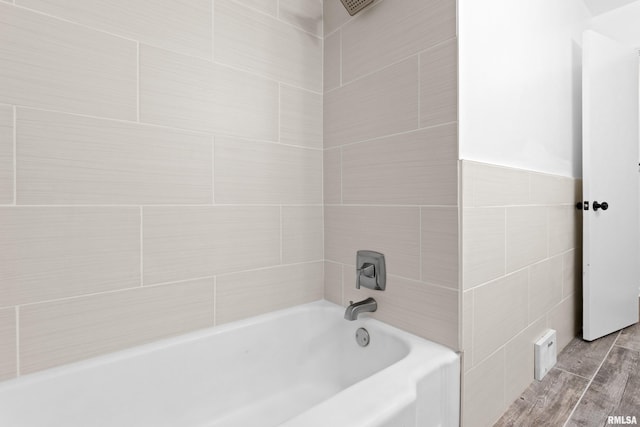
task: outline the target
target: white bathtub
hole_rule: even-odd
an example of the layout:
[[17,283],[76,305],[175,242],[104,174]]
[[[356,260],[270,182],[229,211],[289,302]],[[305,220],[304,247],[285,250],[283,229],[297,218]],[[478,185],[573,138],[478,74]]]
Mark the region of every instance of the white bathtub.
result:
[[[351,322],[343,319],[344,308],[321,301],[146,345],[0,383],[0,426],[25,427],[96,427],[100,426],[241,427],[353,427],[376,426],[399,427],[457,426],[459,422],[459,358],[453,351],[361,315],[361,319]],[[358,327],[365,327],[370,335],[370,345],[361,348],[353,337]]]

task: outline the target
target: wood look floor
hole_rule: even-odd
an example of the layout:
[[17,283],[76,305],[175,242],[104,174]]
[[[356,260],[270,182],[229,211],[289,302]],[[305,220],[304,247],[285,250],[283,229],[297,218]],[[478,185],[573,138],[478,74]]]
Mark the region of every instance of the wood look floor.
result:
[[513,403],[494,426],[592,427],[610,426],[607,416],[634,416],[640,424],[640,325],[636,324],[620,331],[591,342],[576,338],[559,354],[557,364],[540,382],[536,381]]

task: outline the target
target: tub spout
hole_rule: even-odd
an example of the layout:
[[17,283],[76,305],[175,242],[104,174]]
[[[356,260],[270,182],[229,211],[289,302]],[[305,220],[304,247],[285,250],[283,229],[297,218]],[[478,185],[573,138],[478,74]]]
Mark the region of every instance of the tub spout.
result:
[[375,312],[377,309],[377,302],[372,298],[370,297],[362,301],[354,303],[355,302],[351,301],[350,305],[346,308],[344,318],[350,321],[356,320],[359,314],[365,312]]

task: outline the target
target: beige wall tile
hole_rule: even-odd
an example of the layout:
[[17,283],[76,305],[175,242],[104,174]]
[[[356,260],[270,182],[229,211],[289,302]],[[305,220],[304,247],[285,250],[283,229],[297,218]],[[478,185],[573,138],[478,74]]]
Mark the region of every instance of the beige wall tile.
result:
[[322,151],[288,146],[265,142],[259,142],[219,137],[214,142],[214,193],[216,203],[260,203],[309,204],[322,203]]
[[324,39],[324,64],[323,62],[324,70],[323,74],[324,76],[324,91],[331,90],[340,86],[341,84],[341,35],[339,31],[332,34]]
[[212,10],[210,0],[199,0],[184,2],[152,2],[124,0],[111,0],[107,2],[100,0],[18,0],[15,4],[40,11],[94,28],[137,40],[143,43],[153,45],[187,54],[210,58],[212,46],[211,36]]
[[565,298],[575,293],[580,293],[582,290],[582,273],[583,269],[582,260],[582,249],[578,248],[570,251],[563,255],[563,289],[562,296]]
[[546,330],[546,319],[543,317],[532,324],[507,343],[505,347],[506,364],[505,369],[507,381],[505,382],[506,390],[506,402],[509,403],[515,401],[534,379],[534,343],[543,335]]
[[256,271],[230,274],[217,277],[216,282],[216,324],[221,324],[300,304],[311,302],[323,298],[323,262],[282,266]]
[[13,202],[14,192],[14,150],[13,127],[13,108],[10,106],[0,106],[0,204],[8,204]]
[[342,163],[343,202],[347,203],[439,205],[457,205],[457,125],[445,125],[347,146],[343,148]]
[[462,337],[463,363],[463,368],[465,373],[471,369],[474,365],[473,358],[473,328],[474,324],[473,319],[474,291],[472,290],[468,290],[463,293],[462,300],[462,316],[459,321],[461,323]]
[[446,289],[415,281],[408,280],[393,276],[387,276],[387,285],[384,292],[375,291],[365,288],[355,289],[353,268],[344,267],[344,305],[348,305],[350,300],[359,301],[369,297],[375,298],[378,304],[378,310],[370,316],[427,339],[440,343],[456,350],[459,349],[458,338],[458,291]]
[[214,301],[214,285],[213,278],[164,286],[148,287],[25,306],[20,308],[20,345],[21,373],[29,373],[170,336],[213,325]]
[[430,49],[420,55],[420,127],[426,127],[458,120],[458,91],[457,87],[458,71],[458,60],[457,37]]
[[398,61],[451,38],[456,35],[456,2],[452,0],[404,0],[400,2],[380,2],[377,6],[365,9],[358,18],[351,21],[343,27],[343,73],[344,81],[349,81]]
[[326,93],[324,97],[324,136],[326,148],[412,130],[418,128],[418,98],[419,94],[418,61],[417,57],[413,57],[378,72]]
[[324,34],[328,35],[338,28],[350,19],[350,16],[340,1],[323,1],[323,18]]
[[281,110],[280,119],[280,142],[287,144],[302,146],[310,148],[323,149],[323,140],[322,136],[323,128],[323,98],[321,94],[299,89],[285,85],[280,85],[280,106]]
[[537,319],[545,314],[562,300],[563,274],[563,256],[557,256],[533,265],[529,267],[530,272],[529,291],[529,317],[530,321]]
[[528,272],[523,270],[495,281],[474,289],[474,329],[473,343],[474,361],[481,361],[504,344],[527,326],[528,296]]
[[227,0],[216,0],[214,8],[214,45],[216,61],[293,85],[318,92],[322,92],[322,40],[283,22]]
[[142,122],[190,129],[210,131],[275,141],[278,137],[278,106],[279,90],[276,82],[197,58],[182,55],[144,45],[140,47],[140,118]]
[[575,205],[565,205],[563,206],[551,206],[548,211],[549,217],[549,255],[552,256],[580,246],[579,237],[581,233],[578,227],[578,218],[582,213],[576,210]]
[[342,201],[342,153],[340,148],[336,149],[325,150],[323,157],[323,181],[324,203],[330,204],[341,203]]
[[421,208],[421,243],[422,265],[422,280],[427,282],[445,286],[455,289],[459,288],[458,274],[459,270],[458,233],[458,208]]
[[4,47],[0,55],[0,102],[115,118],[136,119],[136,76],[137,70],[136,43],[23,9],[0,3],[0,45]]
[[296,0],[279,0],[279,18],[284,21],[303,30],[321,37],[323,33],[323,0],[308,0],[304,1]]
[[419,223],[419,208],[391,207],[325,206],[325,255],[326,259],[344,264],[355,265],[357,250],[372,250],[382,252],[385,256],[388,275],[395,275],[414,279],[418,279],[420,274],[419,249],[420,242]]
[[548,225],[547,221],[548,207],[532,206],[526,207],[511,207],[506,209],[506,266],[507,272],[511,272],[546,258],[548,253]]
[[212,202],[212,140],[210,136],[120,121],[99,119],[20,108],[17,115],[17,142],[18,204],[178,204],[182,203],[203,204]]
[[245,6],[253,8],[267,14],[274,16],[274,17],[278,15],[278,0],[235,0],[236,2]]
[[143,215],[144,285],[175,281],[274,265],[280,263],[280,207],[144,207]]
[[131,287],[140,285],[140,208],[118,207],[0,207],[0,270],[0,307]]
[[462,161],[463,206],[468,207],[523,205],[529,204],[529,185],[530,175],[528,171],[509,168],[468,161]]
[[574,205],[580,199],[576,197],[576,187],[575,180],[572,178],[558,176],[531,172],[531,202],[534,204],[569,204]]
[[505,382],[505,357],[504,350],[501,349],[465,375],[464,380],[463,403],[463,425],[466,427],[484,427],[492,425],[500,416],[506,408],[504,384]]
[[464,289],[468,289],[480,284],[504,275],[505,271],[505,210],[501,208],[465,208],[463,212],[463,240],[462,245],[463,257],[462,261],[464,284]]
[[15,308],[11,307],[4,309],[0,309],[0,343],[2,343],[0,346],[0,381],[10,379],[16,377],[17,373],[17,347],[16,324],[16,317]]
[[557,330],[558,353],[575,337],[579,335],[582,325],[582,300],[579,294],[575,293],[565,299],[548,313],[547,318],[547,326],[551,329]]
[[342,265],[333,262],[325,261],[324,264],[324,299],[337,304],[342,305],[343,303],[343,278]]
[[321,260],[324,258],[323,236],[323,206],[282,206],[282,250],[283,264]]

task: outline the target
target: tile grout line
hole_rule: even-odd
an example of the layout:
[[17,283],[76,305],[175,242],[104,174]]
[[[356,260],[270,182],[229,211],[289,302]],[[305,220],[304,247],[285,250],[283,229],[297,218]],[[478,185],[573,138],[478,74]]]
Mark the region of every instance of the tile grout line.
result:
[[140,43],[139,40],[136,44],[136,120],[139,124],[141,116],[140,111],[140,100],[141,96],[140,91]]
[[279,241],[280,245],[280,265],[283,265],[283,206],[281,205],[279,206],[280,216],[280,228],[280,237]]
[[602,366],[609,356],[610,353],[613,348],[616,341],[620,333],[618,330],[618,335],[611,345],[609,349],[599,365],[593,376],[583,391],[583,392],[573,408],[567,419],[563,425],[563,427],[567,427],[567,425],[578,407],[584,396],[587,392],[600,370]]
[[[591,379],[575,373],[558,367],[556,366],[555,366],[551,369],[555,369],[566,373],[583,379],[587,381],[590,381]],[[595,377],[595,372],[594,375]]]
[[212,205],[216,205],[215,196],[216,195],[215,188],[215,181],[216,183],[215,176],[215,136],[212,136],[211,139],[211,185]]
[[20,377],[20,332],[19,334],[20,328],[20,307],[19,305],[15,307],[16,332],[16,377]]
[[13,117],[12,116],[13,122],[12,136],[13,140],[13,205],[17,205],[17,106],[13,105],[12,109]]
[[140,214],[140,237],[139,235],[140,241],[140,287],[144,286],[144,276],[143,272],[144,272],[143,239],[143,206],[140,206],[139,210]]

